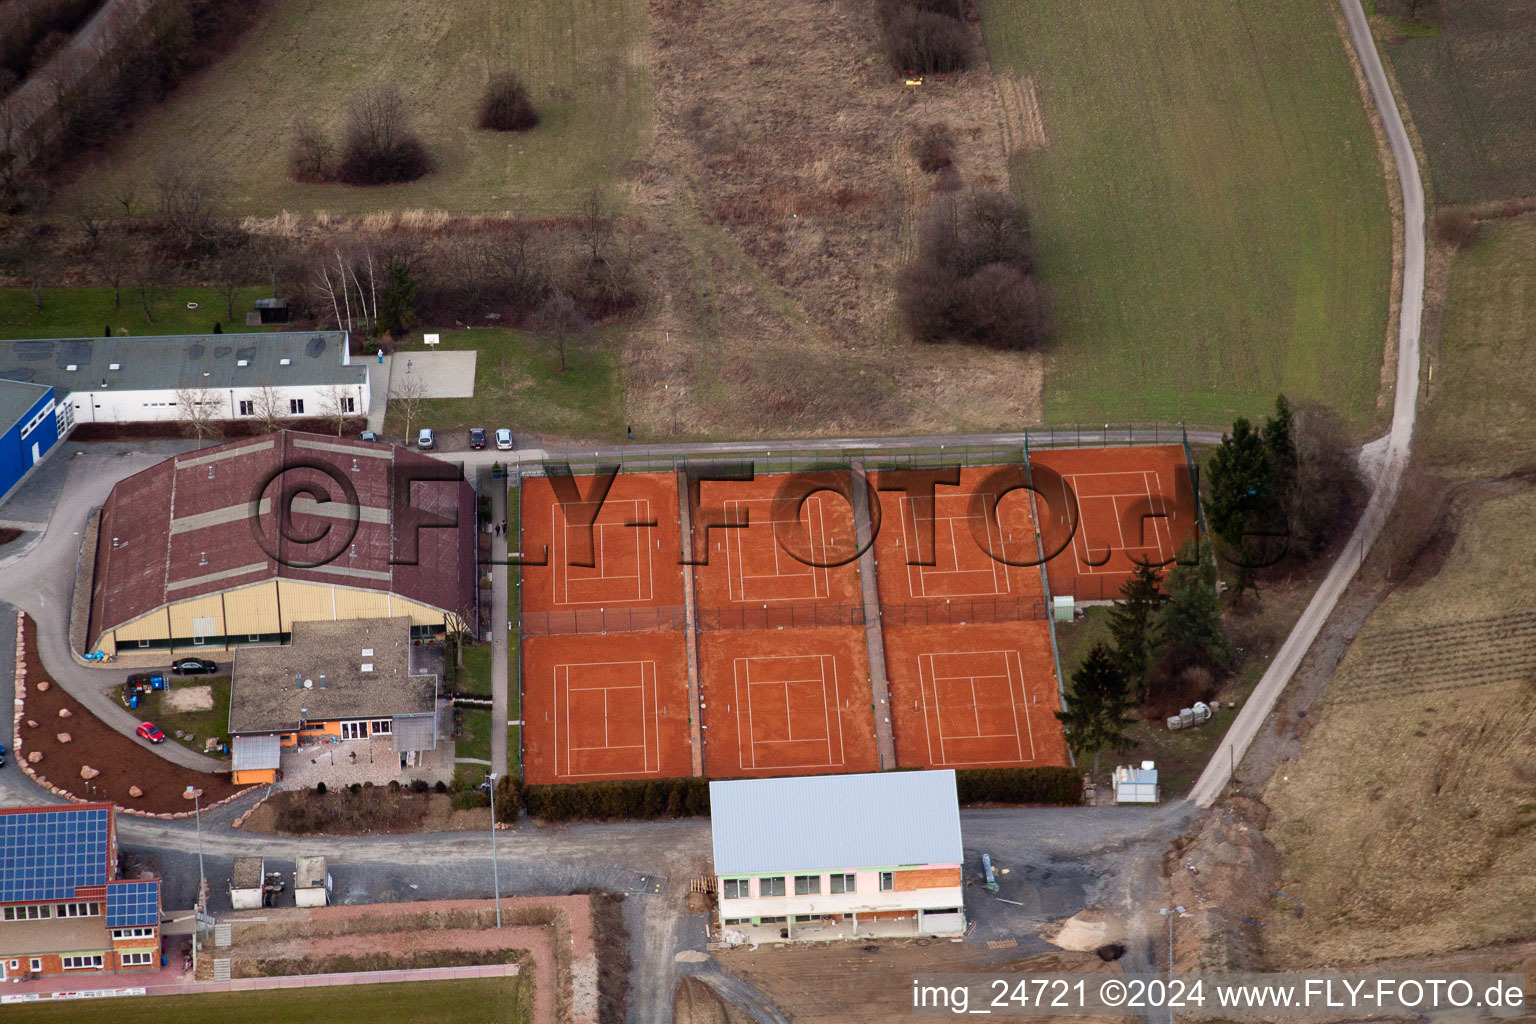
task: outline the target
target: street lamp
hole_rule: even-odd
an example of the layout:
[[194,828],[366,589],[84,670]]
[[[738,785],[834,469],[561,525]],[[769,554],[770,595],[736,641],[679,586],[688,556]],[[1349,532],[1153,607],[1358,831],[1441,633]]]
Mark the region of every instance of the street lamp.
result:
[[502,916],[499,886],[499,864],[497,858],[497,849],[495,811],[496,787],[498,776],[496,772],[489,772],[488,777],[491,784],[491,836],[493,852],[493,881],[496,904],[496,925],[498,929],[502,928]]
[[198,893],[196,902],[193,950],[193,968],[195,977],[199,936],[206,911],[206,883],[200,825],[200,797],[203,791],[188,784],[184,795],[194,800],[198,849],[199,873]]
[[[1168,917],[1168,943],[1169,955],[1168,972],[1170,987],[1170,992],[1173,979],[1174,967],[1173,927],[1175,916],[1180,916],[1185,913],[1185,909],[1181,904],[1172,908],[1159,908],[1159,914]],[[1171,1023],[1173,1020],[1173,1010],[1170,1002],[1169,1014]]]

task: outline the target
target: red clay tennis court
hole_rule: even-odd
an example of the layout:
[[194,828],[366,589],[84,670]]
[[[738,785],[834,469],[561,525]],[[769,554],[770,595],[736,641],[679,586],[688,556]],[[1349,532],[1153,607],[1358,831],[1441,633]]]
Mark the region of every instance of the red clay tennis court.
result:
[[687,776],[692,772],[685,641],[678,632],[641,632],[620,634],[533,637],[523,640],[523,778],[530,783],[579,782],[607,779]]
[[[856,564],[850,560],[857,547],[852,507],[844,495],[824,490],[809,495],[800,506],[775,500],[787,476],[770,474],[751,481],[701,482],[698,508],[693,515],[695,558],[709,563],[694,567],[698,606],[708,608],[742,604],[772,605],[828,602],[853,606],[861,602]],[[798,476],[848,489],[849,474],[817,473]],[[747,523],[746,527],[704,529],[711,522]]]
[[1070,764],[1060,723],[1053,714],[1061,707],[1046,621],[1028,621],[1019,623],[977,624],[960,627],[897,627],[884,630],[897,763],[905,767],[956,768]]
[[701,634],[699,643],[706,774],[714,777],[798,775],[879,770],[868,676],[866,643],[862,628],[831,627],[790,631],[722,631]]
[[[918,601],[990,601],[997,598],[1043,600],[1032,519],[1023,466],[967,467],[961,471],[959,486],[937,486],[932,502],[909,498],[903,491],[884,489],[901,484],[907,477],[899,471],[879,474],[881,520],[875,543],[880,599],[887,606]],[[1028,566],[1008,562],[1030,562]]]
[[1195,504],[1184,451],[1181,446],[1053,450],[1030,453],[1035,483],[1043,500],[1039,509],[1048,548],[1061,546],[1071,525],[1070,501],[1075,494],[1080,521],[1067,546],[1046,564],[1053,594],[1072,595],[1081,600],[1112,600],[1133,570],[1135,560],[1160,565],[1173,559],[1180,545],[1195,533]]
[[579,611],[639,605],[676,606],[683,605],[683,583],[678,553],[681,549],[676,478],[665,474],[619,474],[600,503],[594,499],[594,477],[573,478],[581,498],[564,504],[557,500],[555,489],[546,477],[525,478],[522,485],[521,546],[526,560],[547,556],[548,564],[523,566],[521,602],[528,612]]

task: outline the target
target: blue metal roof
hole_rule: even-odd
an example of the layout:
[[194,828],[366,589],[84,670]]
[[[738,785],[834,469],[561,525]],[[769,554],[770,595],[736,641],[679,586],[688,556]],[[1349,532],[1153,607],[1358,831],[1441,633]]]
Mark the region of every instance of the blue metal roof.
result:
[[963,860],[955,771],[943,770],[724,781],[710,782],[710,793],[715,872],[720,875],[889,867],[930,864],[960,864]]
[[108,876],[109,810],[103,807],[59,807],[0,814],[0,903],[70,899],[78,887],[104,885]]
[[122,881],[110,883],[107,889],[106,925],[110,928],[142,927],[158,925],[160,915],[160,880],[143,881]]

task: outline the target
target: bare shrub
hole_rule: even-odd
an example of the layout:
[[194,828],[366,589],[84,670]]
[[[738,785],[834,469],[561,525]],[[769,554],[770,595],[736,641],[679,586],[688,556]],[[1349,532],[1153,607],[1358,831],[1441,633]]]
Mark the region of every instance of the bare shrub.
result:
[[533,105],[526,88],[514,72],[504,72],[493,75],[482,98],[478,118],[478,127],[486,130],[509,131],[524,131],[535,127],[540,119]]
[[884,31],[888,56],[897,72],[908,74],[941,74],[964,70],[971,63],[973,46],[970,29],[959,19],[958,4],[945,0],[881,0],[879,9]]
[[1005,349],[1035,349],[1045,341],[1045,321],[1041,301],[1033,277],[1034,268],[1028,219],[1010,194],[985,191],[963,198],[946,196],[927,210],[919,229],[919,257],[900,272],[897,281],[898,305],[907,329],[921,341],[936,342],[952,340]]
[[1208,701],[1215,696],[1218,688],[1216,677],[1208,667],[1201,665],[1190,665],[1181,668],[1160,680],[1141,707],[1142,715],[1156,723],[1199,701]]
[[430,171],[432,165],[424,146],[411,129],[403,92],[394,84],[382,84],[366,88],[356,95],[347,110],[344,146],[338,173],[341,180],[353,185],[378,185],[416,180]]
[[1478,233],[1478,222],[1470,212],[1457,208],[1446,208],[1436,212],[1433,223],[1435,238],[1442,244],[1456,250],[1468,249],[1475,241]]
[[954,142],[943,125],[931,125],[922,130],[914,140],[912,146],[912,153],[924,173],[935,173],[952,166]]
[[1296,455],[1295,479],[1287,498],[1286,516],[1289,524],[1291,551],[1304,558],[1316,557],[1353,524],[1367,497],[1367,487],[1360,474],[1347,433],[1341,421],[1331,410],[1315,402],[1301,401],[1294,404],[1294,444]]
[[289,154],[289,175],[294,181],[315,183],[324,181],[333,174],[332,161],[333,149],[331,141],[317,123],[309,116],[301,116],[294,121]]

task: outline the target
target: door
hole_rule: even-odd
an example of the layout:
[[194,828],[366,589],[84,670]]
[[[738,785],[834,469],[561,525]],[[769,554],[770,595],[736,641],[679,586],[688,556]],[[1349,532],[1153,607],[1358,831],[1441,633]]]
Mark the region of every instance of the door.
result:
[[31,446],[32,464],[34,465],[42,459],[39,443],[33,442]]

